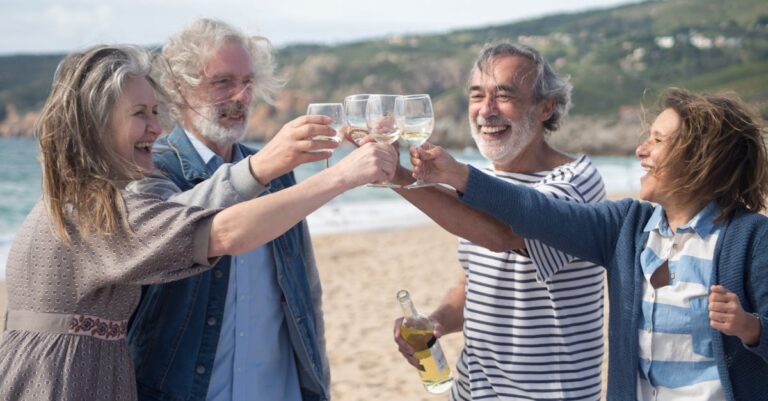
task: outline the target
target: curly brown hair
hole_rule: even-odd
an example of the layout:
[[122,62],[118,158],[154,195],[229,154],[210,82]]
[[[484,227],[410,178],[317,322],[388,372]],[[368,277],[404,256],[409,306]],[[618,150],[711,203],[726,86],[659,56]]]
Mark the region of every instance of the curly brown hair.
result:
[[669,178],[666,190],[670,195],[685,196],[691,201],[703,204],[714,199],[720,208],[719,222],[728,219],[739,209],[745,208],[752,212],[759,212],[765,209],[768,192],[768,163],[765,140],[766,127],[758,115],[736,95],[732,93],[720,95],[695,94],[679,88],[669,88],[660,98],[658,103],[660,110],[673,109],[680,118],[680,126],[676,134],[671,137],[665,162],[660,167]]

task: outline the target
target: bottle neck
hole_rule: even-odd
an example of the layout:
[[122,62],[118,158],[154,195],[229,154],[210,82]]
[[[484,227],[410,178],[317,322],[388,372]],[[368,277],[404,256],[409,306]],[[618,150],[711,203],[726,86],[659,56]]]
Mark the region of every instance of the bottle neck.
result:
[[397,298],[399,302],[405,318],[410,318],[416,316],[418,313],[412,301],[408,292],[404,290],[400,290],[397,295]]

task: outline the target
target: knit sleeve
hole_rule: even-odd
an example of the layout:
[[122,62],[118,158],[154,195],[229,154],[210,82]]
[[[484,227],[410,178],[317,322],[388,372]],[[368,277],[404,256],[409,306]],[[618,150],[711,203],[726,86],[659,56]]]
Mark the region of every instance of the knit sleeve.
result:
[[745,344],[744,345],[747,349],[756,354],[768,363],[768,244],[765,243],[765,238],[768,237],[768,227],[763,223],[761,233],[755,236],[756,238],[755,243],[752,248],[752,257],[749,262],[748,277],[746,278],[747,286],[749,292],[748,296],[753,310],[747,311],[756,314],[760,321],[760,336],[758,345],[751,347]]
[[[616,250],[616,242],[627,211],[633,200],[626,200],[615,202],[605,201],[595,204],[584,204],[551,198],[534,189],[512,184],[483,173],[471,166],[466,192],[460,198],[467,204],[485,212],[510,225],[515,232],[526,238],[538,240],[567,254],[601,265],[605,266]],[[627,247],[633,244],[622,244]]]
[[218,258],[207,258],[211,222],[217,210],[204,209],[197,207],[188,207],[177,203],[165,202],[159,198],[145,194],[126,194],[125,199],[129,223],[133,232],[109,236],[95,236],[85,239],[82,244],[81,254],[86,256],[91,267],[83,271],[85,282],[98,287],[103,287],[110,284],[151,284],[176,280],[200,273],[212,267]]

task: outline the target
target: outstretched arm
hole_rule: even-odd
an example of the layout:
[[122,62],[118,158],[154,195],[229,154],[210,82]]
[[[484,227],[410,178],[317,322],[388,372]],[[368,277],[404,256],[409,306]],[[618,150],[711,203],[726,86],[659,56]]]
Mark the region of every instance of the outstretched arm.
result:
[[[416,189],[395,189],[396,192],[423,212],[444,229],[451,233],[495,252],[525,249],[525,244],[523,238],[515,233],[509,226],[487,214],[468,206],[459,200],[456,192],[444,187],[436,186]],[[409,171],[401,167],[399,167],[394,181],[399,184],[406,184],[414,181]],[[412,162],[416,160],[416,154],[419,150],[411,147]]]
[[390,179],[395,171],[397,155],[390,145],[368,144],[351,153],[335,165],[316,174],[302,182],[280,191],[229,207],[216,214],[212,222],[207,256],[236,255],[254,249],[275,238],[303,219],[312,212],[346,190],[374,181]]
[[210,208],[227,207],[256,197],[264,193],[272,180],[291,171],[299,165],[328,158],[330,153],[324,152],[312,153],[307,151],[337,146],[336,142],[328,143],[311,140],[316,135],[327,135],[329,117],[321,116],[303,116],[285,124],[281,130],[257,153],[237,163],[231,164],[227,163],[218,168],[208,179],[198,184],[194,188],[183,191],[167,177],[158,171],[128,185],[128,190],[138,193],[151,193],[163,199],[186,205]]

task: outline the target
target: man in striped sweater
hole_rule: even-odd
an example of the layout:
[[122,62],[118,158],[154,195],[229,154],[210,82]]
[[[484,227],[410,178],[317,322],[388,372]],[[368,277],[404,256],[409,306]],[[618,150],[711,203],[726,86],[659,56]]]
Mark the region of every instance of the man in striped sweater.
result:
[[[572,257],[537,241],[520,237],[508,226],[461,203],[455,191],[433,188],[397,191],[445,229],[459,236],[458,257],[463,269],[455,286],[449,290],[442,303],[431,315],[437,337],[463,330],[465,341],[455,372],[456,378],[451,395],[452,400],[488,399],[511,400],[599,400],[601,393],[601,362],[603,354],[603,271],[601,267]],[[606,197],[602,178],[586,156],[571,157],[552,148],[546,141],[547,134],[558,129],[570,106],[571,86],[566,78],[558,77],[536,49],[518,44],[499,43],[485,47],[475,62],[469,78],[469,119],[472,135],[480,151],[493,165],[484,172],[507,181],[533,187],[551,197],[578,202],[598,202]],[[395,322],[394,336],[401,352],[413,366],[420,366],[411,349],[400,334],[398,318]],[[397,178],[399,184],[413,181],[408,171],[401,168]],[[411,148],[412,163],[419,164],[419,150]]]

